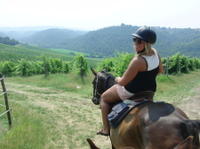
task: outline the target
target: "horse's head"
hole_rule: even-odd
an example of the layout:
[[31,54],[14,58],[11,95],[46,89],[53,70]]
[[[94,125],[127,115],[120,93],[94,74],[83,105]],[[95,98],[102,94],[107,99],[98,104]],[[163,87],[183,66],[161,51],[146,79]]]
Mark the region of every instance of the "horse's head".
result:
[[100,98],[102,93],[115,84],[115,77],[111,74],[107,72],[103,71],[97,73],[96,71],[95,73],[95,70],[91,68],[92,71],[95,77],[92,83],[93,85],[93,93],[92,102],[97,105],[100,103]]

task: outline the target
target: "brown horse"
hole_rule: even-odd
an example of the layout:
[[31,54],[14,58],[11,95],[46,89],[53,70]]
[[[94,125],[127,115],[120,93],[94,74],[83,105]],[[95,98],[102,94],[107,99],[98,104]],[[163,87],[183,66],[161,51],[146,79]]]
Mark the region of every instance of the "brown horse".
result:
[[[116,129],[111,127],[110,138],[112,145],[112,149],[200,149],[199,135],[200,129],[200,120],[189,120],[185,113],[179,109],[170,104],[163,102],[148,102],[138,106],[131,110],[130,112],[119,125]],[[95,77],[93,83],[93,98],[92,100],[94,104],[99,104],[101,94],[110,87],[115,84],[114,77],[110,74],[106,72],[102,71],[97,73],[93,70]],[[100,149],[89,139],[87,139],[91,149]]]

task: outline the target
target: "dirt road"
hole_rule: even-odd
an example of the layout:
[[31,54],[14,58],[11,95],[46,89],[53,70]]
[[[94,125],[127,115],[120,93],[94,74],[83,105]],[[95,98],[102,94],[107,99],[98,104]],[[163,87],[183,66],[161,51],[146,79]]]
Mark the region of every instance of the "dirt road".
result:
[[[26,85],[8,82],[7,85],[8,90],[11,95],[10,97],[11,105],[16,103],[29,108],[31,110],[42,113],[44,118],[42,120],[48,130],[49,143],[46,145],[46,149],[52,148],[59,149],[88,149],[89,147],[86,141],[87,138],[90,138],[96,142],[99,147],[106,149],[110,149],[110,141],[104,137],[98,136],[97,137],[96,133],[101,127],[101,116],[100,111],[98,107],[92,104],[91,99],[82,96],[75,93],[67,92],[60,90],[55,90],[51,88],[43,88],[30,85]],[[17,100],[17,96],[19,96]]]

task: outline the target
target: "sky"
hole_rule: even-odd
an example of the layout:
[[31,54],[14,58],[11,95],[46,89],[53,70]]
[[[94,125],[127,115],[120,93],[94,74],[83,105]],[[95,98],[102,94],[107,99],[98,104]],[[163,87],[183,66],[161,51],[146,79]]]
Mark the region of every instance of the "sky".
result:
[[176,28],[200,28],[200,0],[0,0],[0,27],[21,27],[48,26],[54,26],[67,28],[72,29],[90,30],[94,30],[106,27],[119,25],[124,24],[136,26],[140,26],[144,25],[151,26],[156,26]]

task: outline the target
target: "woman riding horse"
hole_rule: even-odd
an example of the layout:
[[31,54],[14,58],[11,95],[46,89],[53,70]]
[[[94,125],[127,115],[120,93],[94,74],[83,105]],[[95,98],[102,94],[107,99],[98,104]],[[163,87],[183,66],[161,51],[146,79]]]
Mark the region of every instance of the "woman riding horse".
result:
[[[110,134],[110,130],[109,123],[107,117],[107,116],[110,111],[111,106],[110,105],[117,102],[125,99],[132,98],[132,100],[141,100],[145,98],[151,100],[153,100],[153,96],[155,91],[156,91],[156,78],[157,74],[163,72],[163,69],[161,61],[157,51],[153,48],[151,47],[156,41],[156,33],[149,27],[144,26],[144,27],[139,28],[133,36],[133,41],[135,49],[137,53],[137,54],[131,61],[127,69],[123,75],[122,77],[117,77],[115,81],[118,83],[116,84],[104,92],[101,96],[101,100],[100,104],[102,115],[103,127],[104,128],[97,133],[97,134],[107,136],[111,135]],[[140,93],[140,97],[136,96]]]

